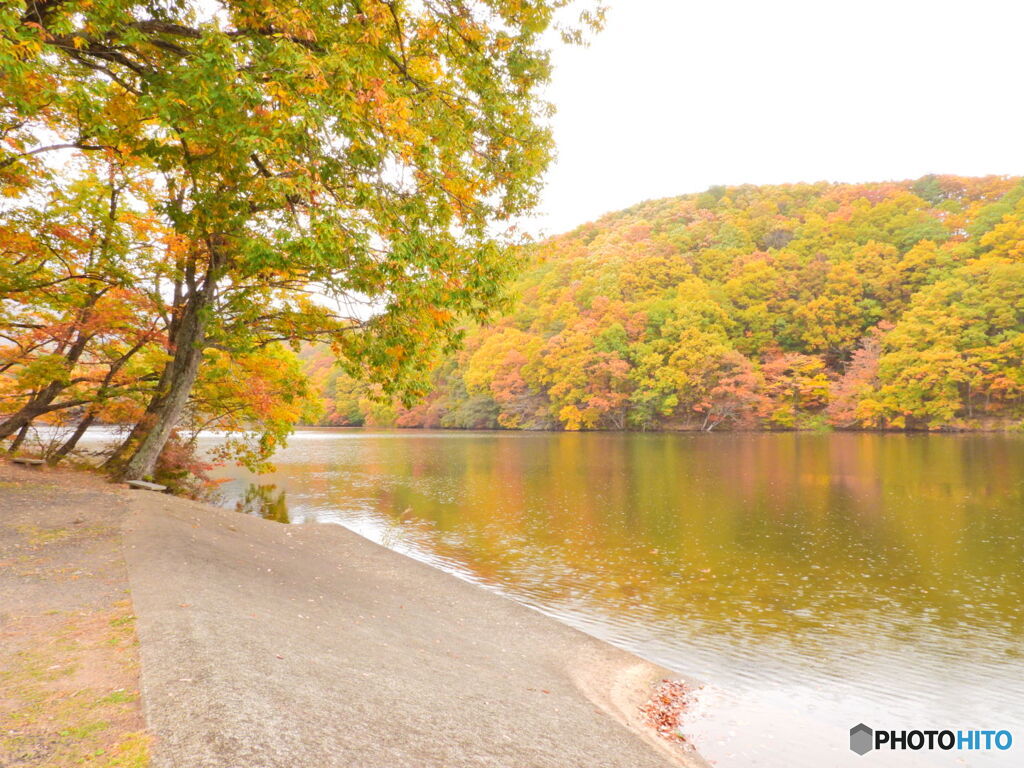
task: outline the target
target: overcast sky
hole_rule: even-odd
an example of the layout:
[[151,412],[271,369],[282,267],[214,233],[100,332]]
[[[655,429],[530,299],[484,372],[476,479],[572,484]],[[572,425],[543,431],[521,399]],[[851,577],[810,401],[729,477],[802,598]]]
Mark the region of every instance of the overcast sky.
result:
[[770,183],[823,180],[858,181],[914,178],[928,173],[977,174],[1024,174],[1024,3],[1019,0],[886,0],[611,0],[606,29],[585,49],[559,49],[550,97],[559,110],[554,122],[559,158],[549,174],[540,217],[527,226],[536,232],[557,233],[643,200],[702,190],[713,184]]

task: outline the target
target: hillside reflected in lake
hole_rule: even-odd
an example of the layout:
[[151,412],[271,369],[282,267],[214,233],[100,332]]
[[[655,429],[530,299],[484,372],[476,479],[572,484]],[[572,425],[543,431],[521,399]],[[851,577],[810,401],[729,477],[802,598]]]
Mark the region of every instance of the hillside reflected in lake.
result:
[[[1024,439],[1000,436],[748,434],[744,435],[435,433],[312,430],[296,434],[272,475],[254,478],[239,470],[226,470],[225,503],[280,520],[338,522],[385,544],[500,590],[561,619],[707,684],[691,727],[700,748],[721,766],[776,765],[764,739],[805,738],[807,763],[794,763],[789,749],[787,765],[855,764],[844,732],[860,720],[883,727],[1011,728],[1024,740],[1024,610]],[[948,765],[953,754],[906,753],[900,765]],[[968,764],[999,764],[1000,755],[972,755]]]

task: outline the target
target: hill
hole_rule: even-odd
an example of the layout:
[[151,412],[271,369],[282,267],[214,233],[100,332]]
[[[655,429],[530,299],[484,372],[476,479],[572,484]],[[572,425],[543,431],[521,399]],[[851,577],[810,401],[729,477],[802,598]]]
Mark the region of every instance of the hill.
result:
[[307,368],[325,400],[325,424],[382,424],[458,428],[559,429],[802,429],[823,427],[885,429],[975,429],[1020,426],[1024,413],[1024,183],[1020,178],[929,176],[911,182],[714,187],[702,193],[646,202],[537,245],[513,291],[515,298],[507,313],[485,326],[467,328],[463,349],[438,362],[429,394],[410,408],[378,401],[370,391],[333,367],[325,349],[307,353]]

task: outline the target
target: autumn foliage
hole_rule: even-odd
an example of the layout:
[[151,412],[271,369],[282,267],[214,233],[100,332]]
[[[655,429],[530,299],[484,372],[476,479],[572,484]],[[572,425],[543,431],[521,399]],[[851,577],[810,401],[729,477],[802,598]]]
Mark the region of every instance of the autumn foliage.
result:
[[224,452],[258,469],[304,413],[305,380],[293,354],[302,343],[325,343],[347,371],[375,392],[421,394],[433,350],[456,348],[458,324],[484,319],[520,263],[514,219],[532,208],[553,146],[542,91],[551,74],[549,44],[558,37],[573,43],[601,24],[601,5],[569,0],[470,0],[454,3],[209,0],[104,0],[76,2],[17,0],[0,3],[0,436],[16,452],[33,423],[65,424],[71,432],[51,457],[66,455],[92,423],[116,423],[129,427],[106,467],[123,478],[148,478],[199,429],[217,428],[233,435]]
[[547,429],[806,429],[810,428],[951,429],[1019,427],[1024,416],[1024,184],[1018,178],[929,176],[914,182],[717,187],[700,194],[643,203],[542,243],[531,254],[531,265],[516,286],[517,301],[511,311],[486,325],[468,328],[464,348],[436,365],[431,394],[410,409],[387,401],[326,367],[323,352],[311,351],[308,366],[326,404],[324,423],[472,428]]

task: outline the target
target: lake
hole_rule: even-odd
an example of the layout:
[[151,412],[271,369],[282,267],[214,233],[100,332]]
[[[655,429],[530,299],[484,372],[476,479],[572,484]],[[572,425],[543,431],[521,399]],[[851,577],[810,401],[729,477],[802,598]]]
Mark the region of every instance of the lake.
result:
[[277,471],[257,478],[239,469],[222,469],[224,504],[285,522],[330,521],[492,589],[703,684],[685,728],[702,753],[722,768],[750,766],[841,766],[872,758],[888,765],[1011,765],[1024,742],[1005,752],[904,752],[860,758],[848,750],[848,728],[860,722],[883,729],[1007,729],[1024,741],[1024,437],[997,435],[480,433],[317,429],[299,431],[276,460]]

